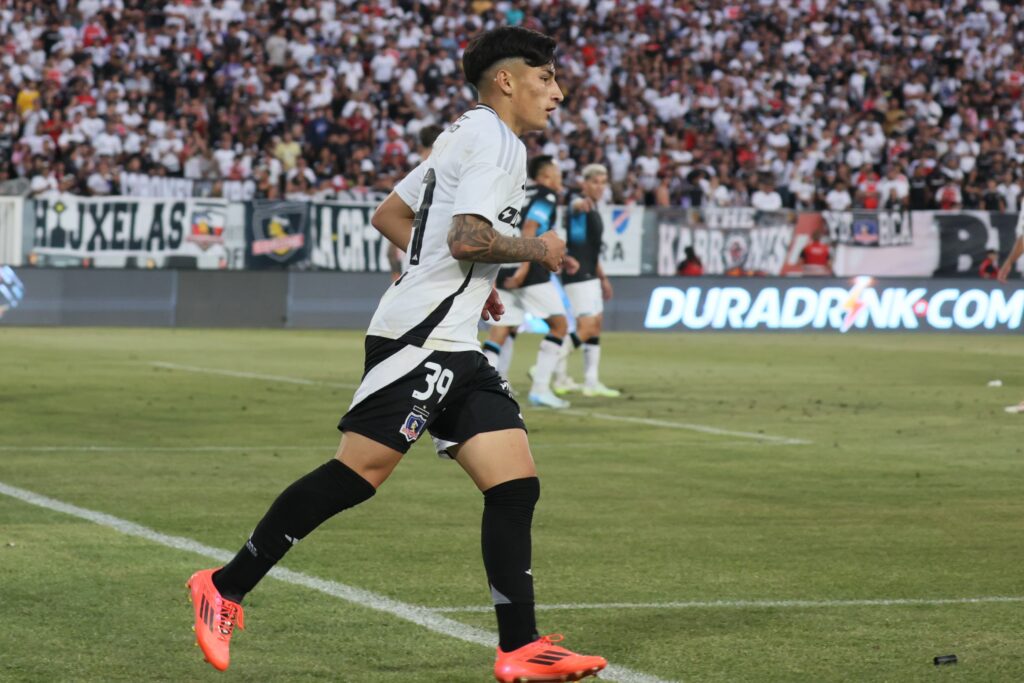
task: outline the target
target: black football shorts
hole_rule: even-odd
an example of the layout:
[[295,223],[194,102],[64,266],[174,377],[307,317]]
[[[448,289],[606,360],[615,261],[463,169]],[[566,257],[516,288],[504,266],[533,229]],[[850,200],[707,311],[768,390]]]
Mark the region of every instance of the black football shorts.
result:
[[482,354],[475,351],[441,352],[375,336],[367,336],[365,342],[365,358],[364,375],[347,413],[341,419],[337,428],[343,432],[355,432],[403,453],[424,433],[430,432],[439,455],[447,455],[446,449],[467,440],[476,434],[513,428],[526,429],[518,403],[513,398],[507,381],[503,380]]

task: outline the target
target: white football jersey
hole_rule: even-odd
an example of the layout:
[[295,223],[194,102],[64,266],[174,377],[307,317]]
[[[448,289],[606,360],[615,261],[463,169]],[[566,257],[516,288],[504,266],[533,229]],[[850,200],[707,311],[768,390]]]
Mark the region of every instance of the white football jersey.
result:
[[440,351],[480,351],[476,327],[500,265],[456,260],[450,254],[447,239],[454,215],[471,214],[484,218],[502,235],[513,236],[525,198],[526,166],[526,147],[489,106],[481,105],[459,117],[434,143],[430,156],[395,187],[396,194],[417,213],[407,250],[408,265],[401,278],[385,292],[366,333]]

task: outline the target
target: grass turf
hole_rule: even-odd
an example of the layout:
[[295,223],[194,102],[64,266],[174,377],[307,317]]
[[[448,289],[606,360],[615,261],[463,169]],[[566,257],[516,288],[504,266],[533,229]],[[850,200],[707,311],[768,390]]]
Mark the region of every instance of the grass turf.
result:
[[[645,418],[812,441],[807,445],[781,445],[748,438],[525,409],[544,489],[535,524],[535,573],[541,603],[661,603],[671,601],[926,599],[1024,595],[1019,418],[1001,408],[1024,398],[1019,341],[1013,337],[866,335],[678,335],[603,334],[605,383],[626,390],[622,399],[577,399],[573,407],[587,413]],[[331,456],[338,440],[335,428],[362,370],[361,334],[337,332],[0,328],[0,482],[233,552],[281,488]],[[183,581],[208,560],[0,495],[0,681],[197,680],[490,681],[491,652],[389,616],[270,579],[247,599],[247,630],[235,638],[232,668],[218,676],[193,648]],[[1021,603],[963,605],[565,609],[540,612],[541,628],[566,632],[569,646],[661,678],[690,681],[1010,681],[1024,679]],[[479,559],[479,495],[455,464],[438,461],[422,442],[372,501],[331,521],[289,554],[284,566],[427,607],[485,606],[488,594]],[[156,367],[152,361],[310,380],[307,385]],[[536,341],[521,336],[512,381],[524,390]],[[445,616],[491,630],[491,614],[459,611]],[[936,669],[932,656],[956,652],[961,664]],[[998,376],[1004,388],[985,387]]]

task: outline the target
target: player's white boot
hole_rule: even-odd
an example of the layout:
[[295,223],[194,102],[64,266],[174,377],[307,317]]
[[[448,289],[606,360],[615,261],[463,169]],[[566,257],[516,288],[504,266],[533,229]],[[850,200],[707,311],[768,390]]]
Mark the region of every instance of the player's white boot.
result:
[[541,393],[535,393],[531,392],[528,396],[529,404],[533,406],[544,407],[555,409],[564,409],[570,407],[570,403],[554,395],[554,393],[548,391]]

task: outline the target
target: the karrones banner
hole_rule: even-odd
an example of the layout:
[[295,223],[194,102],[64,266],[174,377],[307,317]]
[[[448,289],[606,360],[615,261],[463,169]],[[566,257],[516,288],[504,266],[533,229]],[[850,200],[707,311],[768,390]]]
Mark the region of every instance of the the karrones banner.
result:
[[656,271],[657,275],[675,275],[678,265],[685,259],[685,249],[692,246],[703,264],[704,275],[745,274],[780,275],[792,256],[796,215],[793,211],[761,211],[751,208],[710,208],[706,209],[661,209],[649,211],[654,221],[648,221],[648,231],[656,227],[658,243]]

